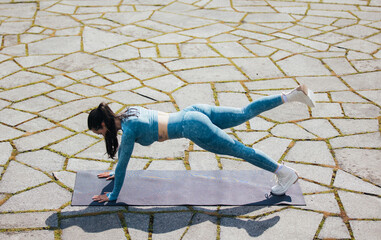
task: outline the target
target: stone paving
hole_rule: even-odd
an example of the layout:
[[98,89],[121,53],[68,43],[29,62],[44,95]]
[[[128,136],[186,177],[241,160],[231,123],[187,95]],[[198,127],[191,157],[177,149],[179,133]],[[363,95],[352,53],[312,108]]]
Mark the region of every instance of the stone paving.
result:
[[[204,239],[325,239],[378,239],[381,235],[381,126],[381,0],[178,0],[48,0],[44,1],[0,0],[0,7],[0,215],[0,239]],[[70,207],[76,170],[114,169],[116,161],[106,158],[103,139],[88,130],[86,121],[88,112],[102,101],[108,102],[114,111],[119,112],[132,104],[172,113],[195,103],[231,106],[242,106],[260,97],[289,90],[302,83],[306,84],[316,93],[317,105],[313,110],[299,103],[285,104],[226,132],[246,145],[262,150],[279,162],[283,161],[298,171],[307,206],[301,207],[197,206],[135,207]],[[240,170],[257,168],[241,160],[206,152],[187,140],[182,139],[153,144],[149,148],[136,145],[128,170]]]

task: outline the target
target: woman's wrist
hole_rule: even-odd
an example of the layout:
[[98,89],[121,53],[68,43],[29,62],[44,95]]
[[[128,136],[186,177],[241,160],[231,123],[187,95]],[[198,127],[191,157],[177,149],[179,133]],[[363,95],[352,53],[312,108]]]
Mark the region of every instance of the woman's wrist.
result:
[[106,193],[106,195],[109,199],[109,201],[115,201],[117,198],[113,196],[112,197],[112,193]]

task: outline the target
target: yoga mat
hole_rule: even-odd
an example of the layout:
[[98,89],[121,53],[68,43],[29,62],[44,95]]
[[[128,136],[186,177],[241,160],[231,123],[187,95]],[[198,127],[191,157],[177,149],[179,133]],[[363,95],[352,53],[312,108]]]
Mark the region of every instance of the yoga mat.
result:
[[98,178],[97,174],[105,171],[78,171],[76,177],[75,185],[72,200],[72,206],[107,205],[111,206],[122,205],[156,206],[169,205],[196,205],[200,206],[223,205],[306,205],[298,182],[290,187],[286,194],[282,196],[275,196],[270,194],[271,188],[275,183],[275,179],[273,174],[263,170],[254,170],[232,171],[225,170],[209,171],[183,171],[129,170],[126,175],[122,189],[117,200],[104,203],[94,202],[91,197],[108,192],[112,192],[114,181],[103,178]]

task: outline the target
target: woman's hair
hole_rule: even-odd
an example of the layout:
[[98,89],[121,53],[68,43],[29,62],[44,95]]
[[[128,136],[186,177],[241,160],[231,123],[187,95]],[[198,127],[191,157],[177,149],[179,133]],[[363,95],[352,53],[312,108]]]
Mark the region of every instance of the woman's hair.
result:
[[115,124],[115,119],[119,117],[113,112],[107,104],[102,102],[97,108],[91,111],[88,117],[88,128],[91,130],[98,130],[102,128],[102,122],[104,122],[107,129],[105,136],[105,140],[107,153],[110,158],[114,158],[118,148],[117,130]]

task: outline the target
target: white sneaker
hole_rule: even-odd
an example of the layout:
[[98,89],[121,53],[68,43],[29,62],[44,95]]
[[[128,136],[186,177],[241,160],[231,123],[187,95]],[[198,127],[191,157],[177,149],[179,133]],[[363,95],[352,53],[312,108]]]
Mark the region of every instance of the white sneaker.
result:
[[284,98],[285,102],[292,102],[294,101],[303,103],[309,106],[309,107],[313,107],[315,106],[314,99],[314,93],[304,85],[302,84],[288,93],[283,93]]
[[291,168],[284,165],[281,165],[279,170],[276,174],[277,178],[277,184],[271,188],[271,193],[274,195],[283,195],[289,188],[292,185],[297,181],[299,177],[295,170]]

